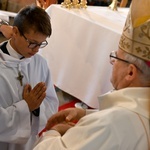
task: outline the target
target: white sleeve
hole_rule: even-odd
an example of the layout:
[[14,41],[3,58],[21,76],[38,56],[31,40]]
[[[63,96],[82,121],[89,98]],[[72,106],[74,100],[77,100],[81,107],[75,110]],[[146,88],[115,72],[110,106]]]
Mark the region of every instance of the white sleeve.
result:
[[[45,82],[47,87],[46,96],[45,100],[42,102],[44,102],[47,109],[45,110],[46,114],[49,114],[49,115],[48,118],[52,115],[56,113],[57,112],[58,112],[59,101],[58,100],[54,86],[53,82],[52,81],[51,74],[46,61],[45,60],[44,69],[44,73],[42,75],[44,79],[44,83]],[[51,114],[50,115],[49,112],[50,111]]]
[[61,150],[65,150],[66,148],[64,146],[62,139],[61,140],[61,135],[59,134],[60,133],[54,130],[50,130],[48,131],[43,133],[41,137],[39,138],[35,144],[35,145],[33,150],[45,150],[53,148],[51,149],[55,150],[59,149]]
[[[56,131],[51,130],[43,134],[43,135],[37,142],[33,150],[98,150],[101,148],[107,150],[115,150],[119,147],[112,147],[112,144],[117,144],[114,142],[112,142],[116,137],[114,133],[111,132],[111,126],[109,126],[107,121],[105,121],[104,117],[103,119],[99,119],[99,114],[98,116],[95,112],[94,114],[88,115],[82,118],[75,126],[71,128],[62,136]],[[95,116],[96,114],[96,118]]]
[[98,109],[86,109],[86,115],[99,111]]
[[23,100],[19,102],[14,104],[13,105],[6,108],[0,107],[0,124],[1,122],[0,129],[0,141],[3,142],[15,143],[20,144],[27,142],[28,138],[29,138],[31,129],[30,124],[31,124],[30,119],[30,113],[27,105],[25,101]]

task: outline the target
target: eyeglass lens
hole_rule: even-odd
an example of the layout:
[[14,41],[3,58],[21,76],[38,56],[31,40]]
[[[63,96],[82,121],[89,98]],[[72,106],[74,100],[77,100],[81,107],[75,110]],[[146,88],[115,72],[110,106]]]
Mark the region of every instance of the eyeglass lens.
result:
[[45,41],[39,44],[35,43],[33,43],[29,42],[29,43],[28,47],[31,48],[36,48],[38,46],[41,48],[43,48],[48,44],[47,41]]
[[44,48],[48,43],[46,40],[41,43],[37,44],[38,43],[34,43],[28,40],[28,38],[25,38],[27,37],[23,34],[22,34],[25,39],[28,43],[28,45],[29,43],[28,48],[33,49],[37,47],[38,45],[40,48]]

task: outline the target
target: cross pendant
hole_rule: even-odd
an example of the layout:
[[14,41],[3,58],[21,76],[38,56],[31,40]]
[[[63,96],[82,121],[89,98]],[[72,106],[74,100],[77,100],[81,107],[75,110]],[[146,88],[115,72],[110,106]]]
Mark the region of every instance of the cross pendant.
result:
[[23,74],[22,76],[20,71],[19,70],[17,80],[19,80],[21,87],[23,85],[22,81],[23,77]]

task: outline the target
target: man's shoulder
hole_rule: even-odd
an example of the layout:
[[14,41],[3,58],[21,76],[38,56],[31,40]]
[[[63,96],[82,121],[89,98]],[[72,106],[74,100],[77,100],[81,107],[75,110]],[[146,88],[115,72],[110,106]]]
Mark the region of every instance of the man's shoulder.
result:
[[122,107],[111,107],[113,108],[106,109],[92,113],[93,114],[88,114],[92,116],[88,116],[93,119],[99,120],[100,122],[103,121],[107,124],[107,123],[110,124],[110,123],[112,124],[118,122],[122,121],[120,120],[124,121],[127,117],[128,119],[130,115],[130,117],[133,116],[131,117],[135,116],[135,113],[129,110]]
[[37,66],[45,65],[43,66],[47,65],[47,62],[45,58],[39,54],[35,54],[32,58],[31,56],[31,61],[32,63],[30,64],[39,65]]
[[33,58],[35,60],[41,61],[45,62],[46,60],[43,56],[38,53],[34,55]]

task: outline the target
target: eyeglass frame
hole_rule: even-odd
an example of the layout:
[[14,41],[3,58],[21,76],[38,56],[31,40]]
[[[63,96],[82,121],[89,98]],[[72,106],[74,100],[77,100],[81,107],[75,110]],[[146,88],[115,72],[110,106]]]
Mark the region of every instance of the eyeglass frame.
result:
[[[38,43],[31,42],[23,33],[21,34],[28,43],[28,48],[33,49],[36,48],[37,46],[39,46],[39,48],[43,48],[48,45],[48,42],[46,40],[38,44]],[[46,42],[45,45],[42,46],[42,44],[43,42]],[[34,44],[36,46],[30,47],[31,46],[31,44]],[[41,46],[42,46],[42,47]]]
[[[110,58],[110,62],[112,57],[113,58],[114,58],[124,62],[127,63],[131,64],[129,61],[122,59],[118,57],[117,56],[115,52],[116,51],[112,51],[109,56]],[[115,55],[116,56],[111,55],[113,52]]]
[[[111,58],[115,58],[116,59],[124,62],[129,64],[133,64],[138,70],[141,70],[139,71],[143,73],[143,71],[138,67],[136,67],[138,66],[126,60],[122,59],[118,57],[117,56],[115,51],[112,51],[109,56],[110,58],[110,62],[111,60]],[[116,56],[111,55],[113,52],[115,55]]]

